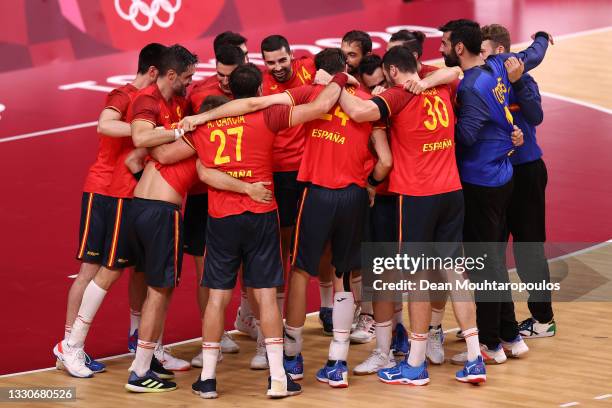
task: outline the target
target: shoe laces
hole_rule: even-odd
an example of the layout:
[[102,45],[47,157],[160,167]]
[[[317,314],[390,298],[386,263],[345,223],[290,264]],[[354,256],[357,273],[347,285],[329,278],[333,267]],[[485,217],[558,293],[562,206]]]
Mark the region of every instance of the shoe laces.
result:
[[233,342],[234,340],[231,334],[226,331],[224,331],[222,335],[222,341],[224,340],[228,341],[232,341]]
[[86,359],[86,354],[82,348],[80,348],[76,350],[75,358],[80,364],[85,365]]
[[358,320],[356,330],[359,330],[368,331],[368,325],[370,324],[370,320],[369,316],[362,314],[360,314]]
[[372,352],[365,361],[364,363],[368,364],[371,363],[377,363],[385,361],[387,357],[382,353],[380,349],[374,349]]

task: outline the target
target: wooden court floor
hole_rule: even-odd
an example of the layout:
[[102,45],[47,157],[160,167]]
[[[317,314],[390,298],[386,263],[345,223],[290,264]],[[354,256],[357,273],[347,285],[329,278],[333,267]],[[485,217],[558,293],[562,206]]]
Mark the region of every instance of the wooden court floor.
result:
[[[219,399],[204,401],[190,392],[190,385],[199,374],[198,368],[177,375],[178,391],[160,394],[129,394],[122,388],[127,378],[131,356],[107,360],[108,371],[89,379],[75,379],[57,370],[0,378],[0,387],[20,386],[77,387],[77,403],[23,403],[15,406],[84,407],[182,407],[195,406],[228,407],[256,407],[271,406],[305,408],[316,406],[354,407],[361,406],[468,407],[521,407],[576,406],[611,407],[612,401],[612,302],[555,302],[555,314],[559,333],[553,338],[528,340],[530,352],[526,358],[488,367],[488,382],[478,387],[454,381],[454,372],[459,368],[448,363],[441,366],[430,366],[431,383],[426,387],[392,386],[380,383],[374,376],[361,377],[350,375],[348,389],[337,390],[316,382],[314,375],[327,358],[327,351],[330,338],[323,336],[315,316],[307,320],[304,355],[306,369],[302,395],[283,400],[271,401],[265,397],[267,371],[250,371],[248,363],[254,352],[255,343],[242,334],[235,336],[241,347],[240,353],[226,356],[218,368]],[[557,41],[546,60],[534,73],[542,90],[596,104],[608,109],[612,108],[612,97],[601,89],[612,89],[612,68],[607,60],[612,53],[612,30]],[[612,281],[612,246],[608,245],[573,257],[551,263],[553,277],[560,269],[568,268],[573,276],[586,282],[594,271],[608,282]],[[372,344],[350,346],[349,365],[350,369],[366,358],[374,345]],[[199,341],[173,347],[172,352],[178,357],[189,359],[199,351]],[[449,332],[445,344],[447,358],[464,349],[464,342],[455,339],[454,332]],[[448,330],[457,327],[449,305],[443,325]],[[601,298],[611,298],[612,288],[606,283],[597,290]],[[527,317],[526,306],[520,302],[517,306],[517,319]],[[27,353],[27,349],[8,352]]]

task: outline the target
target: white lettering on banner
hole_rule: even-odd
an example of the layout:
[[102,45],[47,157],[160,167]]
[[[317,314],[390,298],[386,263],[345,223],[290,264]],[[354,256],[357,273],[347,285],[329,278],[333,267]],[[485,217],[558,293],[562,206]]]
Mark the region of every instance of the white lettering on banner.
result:
[[0,103],[0,113],[4,111],[6,109],[5,105],[4,105]]
[[400,25],[396,26],[386,27],[387,32],[392,34],[403,29],[411,31],[422,31],[427,37],[431,37],[433,38],[438,37],[442,37],[443,33],[436,28],[416,25]]
[[[168,28],[173,24],[176,14],[181,7],[181,0],[177,0],[173,6],[170,0],[153,0],[149,6],[144,0],[132,0],[127,12],[124,11],[121,5],[121,0],[114,0],[115,9],[120,18],[129,22],[139,31],[145,32],[152,28],[154,23],[163,28]],[[167,15],[167,20],[163,20],[158,16],[161,10]],[[142,14],[147,19],[144,24],[138,21],[138,17]]]
[[115,89],[112,87],[97,85],[96,81],[91,80],[89,81],[85,81],[69,84],[64,85],[60,85],[58,88],[61,90],[82,89],[96,91],[107,93]]
[[108,78],[106,80],[109,84],[118,85],[120,86],[125,85],[133,81],[135,77],[134,75],[116,75]]

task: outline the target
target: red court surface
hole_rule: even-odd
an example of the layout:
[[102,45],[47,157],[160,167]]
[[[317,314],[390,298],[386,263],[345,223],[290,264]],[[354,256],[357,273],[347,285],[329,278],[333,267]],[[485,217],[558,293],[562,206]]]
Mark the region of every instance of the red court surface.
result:
[[[0,171],[3,189],[0,219],[3,233],[0,242],[2,261],[0,277],[5,287],[1,302],[3,329],[0,346],[6,352],[0,370],[3,374],[52,366],[51,349],[63,334],[66,294],[72,281],[67,277],[78,272],[79,264],[75,261],[82,182],[96,152],[97,138],[93,124],[103,104],[105,92],[118,84],[135,70],[136,52],[120,52],[92,58],[0,73]],[[334,45],[346,31],[356,28],[370,31],[379,46],[395,25],[436,27],[450,19],[461,17],[472,18],[484,24],[496,22],[509,26],[515,43],[528,41],[531,33],[541,30],[563,35],[612,25],[612,3],[608,1],[510,1],[497,3],[486,1],[415,1],[410,3],[388,0],[362,0],[358,7],[346,12],[329,4],[326,17],[305,15],[307,21],[286,11],[283,25],[265,24],[255,4],[281,4],[275,1],[254,2],[235,0],[241,6],[240,17],[259,20],[241,33],[248,38],[251,52],[255,53],[262,38],[271,33],[284,34],[292,44],[301,44],[296,54],[317,52],[321,47]],[[607,146],[612,129],[609,113],[544,96],[545,121],[537,130],[549,172],[548,205],[548,240],[554,242],[602,242],[611,238],[612,222],[609,211],[612,200],[612,173]],[[127,279],[122,279],[109,294],[93,325],[87,347],[89,354],[100,357],[125,353],[128,327]],[[200,326],[195,299],[194,271],[191,259],[185,257],[182,283],[175,293],[166,326],[165,343],[200,337]],[[202,76],[213,74],[212,35],[184,43],[200,55]],[[423,59],[437,58],[438,38],[428,38]],[[313,282],[309,304],[311,311],[318,303],[317,286]],[[237,293],[229,311],[226,326],[231,327],[238,298]],[[216,27],[218,31],[235,28],[228,19],[227,25]],[[271,6],[265,13],[271,15],[281,11]]]

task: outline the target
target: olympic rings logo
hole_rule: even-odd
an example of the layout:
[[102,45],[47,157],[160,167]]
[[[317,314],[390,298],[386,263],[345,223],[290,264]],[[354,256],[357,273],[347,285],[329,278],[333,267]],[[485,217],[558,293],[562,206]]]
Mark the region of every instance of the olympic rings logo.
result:
[[[122,9],[121,0],[115,0],[115,10],[121,18],[132,23],[133,27],[140,31],[145,32],[152,28],[154,23],[163,28],[168,28],[173,24],[176,12],[181,8],[181,0],[176,0],[174,7],[171,3],[171,0],[153,0],[149,6],[144,0],[132,0],[127,13]],[[167,20],[162,20],[158,15],[161,9],[168,15]],[[141,14],[148,18],[144,24],[137,21],[137,17]]]

